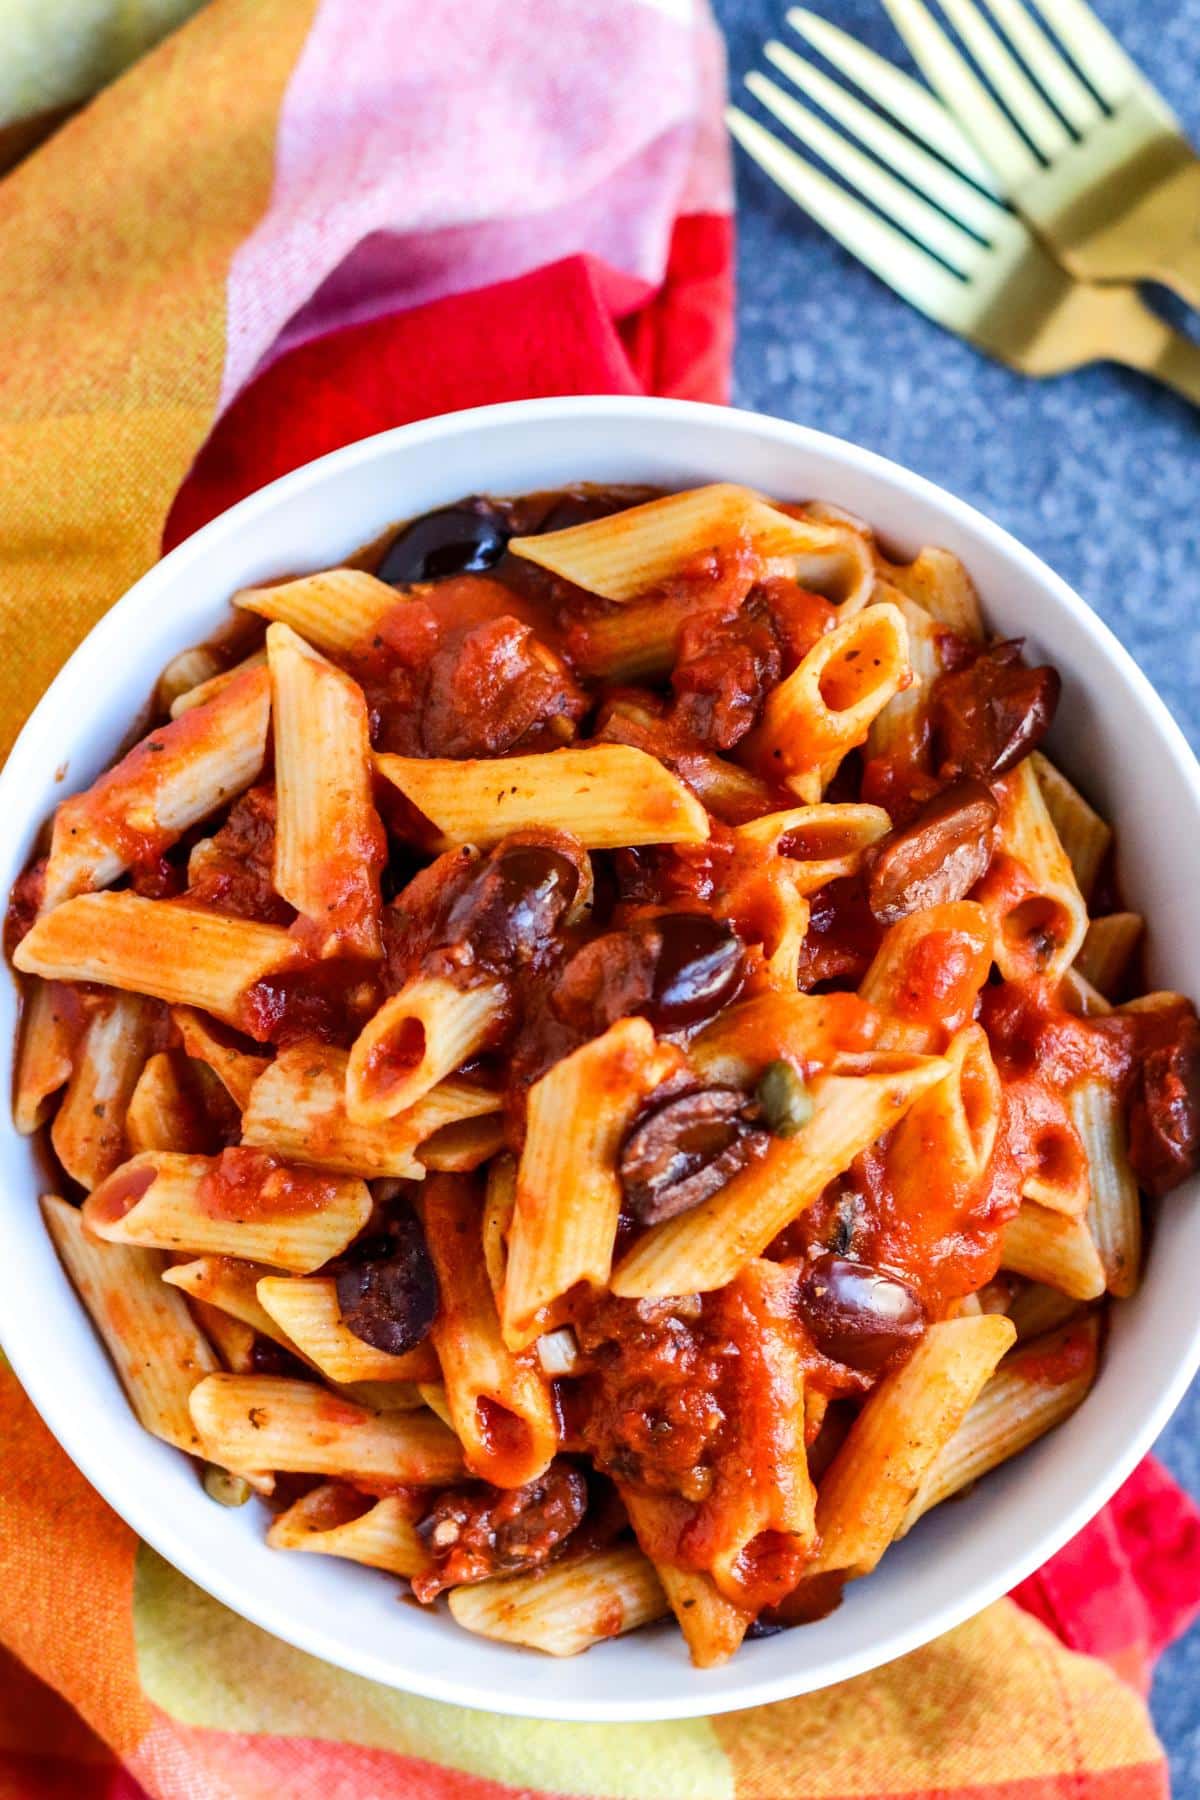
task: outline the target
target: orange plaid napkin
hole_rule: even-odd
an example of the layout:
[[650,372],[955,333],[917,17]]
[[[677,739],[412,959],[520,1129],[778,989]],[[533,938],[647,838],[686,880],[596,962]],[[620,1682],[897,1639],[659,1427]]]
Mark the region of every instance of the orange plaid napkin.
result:
[[[234,498],[324,449],[419,415],[528,393],[650,390],[718,399],[727,376],[731,250],[718,40],[693,0],[480,0],[443,10],[401,0],[215,0],[0,180],[0,726],[8,742],[72,644],[160,550]],[[1152,1657],[1200,1603],[1200,1519],[1154,1465],[1019,1595],[893,1666],[814,1696],[713,1720],[610,1728],[516,1721],[414,1699],[323,1666],[226,1612],[137,1542],[66,1460],[0,1362],[0,1800],[307,1800],[494,1800],[577,1794],[625,1800],[1149,1800],[1167,1793],[1165,1763],[1141,1701]]]

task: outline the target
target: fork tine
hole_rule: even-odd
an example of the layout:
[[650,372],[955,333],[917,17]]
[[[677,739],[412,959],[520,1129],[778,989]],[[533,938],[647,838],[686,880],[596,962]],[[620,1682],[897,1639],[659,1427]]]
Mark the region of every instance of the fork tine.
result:
[[897,178],[759,72],[751,71],[745,78],[747,87],[787,128],[899,226],[964,275],[979,261],[980,243]]
[[972,138],[992,169],[1002,192],[1009,192],[1042,168],[1025,141],[920,0],[882,0],[922,72]]
[[764,54],[778,69],[893,170],[970,230],[985,239],[1007,215],[999,202],[980,194],[978,190],[811,64],[784,45],[772,40],[765,45]]
[[1116,40],[1084,0],[1035,0],[1039,10],[1087,79],[1108,105],[1115,107],[1134,90],[1144,90],[1147,85],[1141,73]]
[[739,108],[728,106],[725,118],[732,135],[781,189],[843,245],[904,299],[939,322],[960,330],[963,314],[964,286],[933,258],[860,201],[836,185]]
[[941,0],[942,7],[969,51],[1013,117],[1042,155],[1049,161],[1069,147],[1072,140],[1066,129],[972,0]]
[[1099,105],[1091,93],[1031,16],[1021,0],[987,0],[989,9],[1034,76],[1070,125],[1082,135],[1094,126],[1103,116]]
[[837,69],[971,181],[991,193],[996,193],[993,175],[941,102],[922,84],[847,33],[805,7],[792,7],[786,14],[789,25],[816,48]]

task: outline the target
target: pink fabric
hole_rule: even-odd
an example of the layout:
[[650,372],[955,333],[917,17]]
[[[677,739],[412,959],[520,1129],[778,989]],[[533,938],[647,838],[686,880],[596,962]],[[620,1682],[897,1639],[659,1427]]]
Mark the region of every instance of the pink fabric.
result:
[[614,0],[601,12],[591,0],[524,0],[517,22],[509,0],[476,0],[467,30],[460,8],[415,0],[323,0],[283,104],[272,206],[234,258],[229,285],[228,346],[221,405],[226,405],[265,358],[327,331],[502,281],[579,252],[655,287],[664,275],[674,221],[683,214],[729,212],[732,202],[729,154],[719,112],[724,78],[722,45],[702,0]]

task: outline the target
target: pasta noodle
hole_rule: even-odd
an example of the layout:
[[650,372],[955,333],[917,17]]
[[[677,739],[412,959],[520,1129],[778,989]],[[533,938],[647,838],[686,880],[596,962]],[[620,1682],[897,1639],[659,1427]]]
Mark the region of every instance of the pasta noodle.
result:
[[187,1406],[195,1385],[218,1367],[211,1347],[193,1321],[182,1296],[162,1283],[163,1255],[152,1250],[101,1243],[87,1229],[80,1211],[57,1197],[43,1198],[43,1215],[60,1256],[106,1346],[134,1412],[147,1431],[182,1449],[195,1452],[201,1446]]
[[846,534],[832,527],[790,517],[746,489],[732,484],[716,484],[686,493],[668,496],[597,520],[545,535],[513,538],[509,546],[511,553],[535,562],[588,591],[616,601],[629,601],[658,587],[695,557],[722,540],[743,541],[766,566],[788,558],[807,558],[810,576],[813,564],[829,564],[846,558]]
[[257,1302],[273,1323],[278,1340],[291,1344],[329,1379],[335,1383],[416,1381],[428,1379],[437,1372],[436,1359],[423,1346],[406,1355],[395,1355],[376,1349],[345,1327],[337,1300],[335,1280],[327,1277],[289,1278],[264,1275],[257,1283]]
[[457,1623],[476,1634],[534,1648],[555,1656],[573,1656],[602,1641],[632,1630],[663,1616],[669,1606],[652,1564],[634,1546],[620,1546],[559,1562],[532,1573],[455,1588],[449,1595],[449,1609]]
[[879,602],[853,615],[834,631],[818,639],[796,670],[772,691],[765,706],[759,736],[759,758],[807,804],[817,802],[842,757],[866,740],[871,723],[897,692],[911,680],[907,635],[902,613],[893,605]]
[[480,1199],[469,1182],[450,1175],[430,1179],[420,1201],[427,1243],[438,1276],[441,1305],[431,1333],[445,1384],[446,1405],[470,1472],[501,1487],[518,1487],[546,1471],[558,1447],[558,1427],[551,1393],[536,1358],[528,1351],[514,1353],[505,1343],[483,1255]]
[[462,987],[440,976],[419,976],[386,1001],[354,1041],[345,1069],[345,1111],[351,1124],[373,1127],[408,1112],[486,1045],[505,1007],[505,993],[499,983],[485,981],[474,987]]
[[190,1003],[254,1034],[257,1024],[247,1006],[247,993],[254,983],[299,961],[299,948],[284,930],[245,919],[228,917],[172,901],[156,901],[124,892],[82,895],[67,901],[39,920],[17,948],[13,959],[19,970],[53,980],[90,981],[178,1004]]
[[78,1012],[70,989],[60,984],[30,978],[25,985],[13,1102],[14,1124],[23,1135],[31,1135],[48,1115],[50,1102],[71,1076],[76,1032],[74,1022]]
[[257,1151],[234,1152],[217,1159],[153,1152],[133,1156],[95,1189],[86,1202],[86,1221],[92,1232],[108,1241],[256,1259],[303,1274],[321,1266],[356,1237],[371,1212],[370,1192],[363,1181],[291,1167]]
[[275,751],[276,829],[274,863],[274,888],[296,911],[317,955],[381,956],[379,872],[387,855],[383,832],[373,801],[368,717],[365,699],[356,683],[313,650],[285,624],[274,623],[267,634]]
[[1095,1377],[1098,1352],[1098,1326],[1094,1316],[1005,1356],[922,1481],[903,1518],[898,1535],[903,1536],[924,1513],[1018,1453],[1068,1416],[1083,1401]]
[[93,1013],[75,1056],[71,1076],[50,1133],[54,1150],[67,1173],[87,1189],[95,1188],[127,1155],[126,1114],[148,1053],[155,1014],[151,1004],[132,995],[113,995]]
[[817,1198],[824,1186],[848,1167],[854,1156],[900,1120],[919,1095],[949,1072],[947,1062],[938,1058],[919,1058],[880,1073],[854,1077],[824,1075],[813,1084],[813,1118],[794,1138],[777,1140],[763,1159],[739,1175],[713,1197],[679,1217],[653,1227],[614,1269],[612,1292],[629,1297],[704,1292],[729,1282],[752,1256],[760,1256],[777,1233]]
[[311,1490],[274,1519],[266,1540],[274,1548],[332,1555],[410,1578],[428,1567],[430,1558],[415,1531],[409,1504],[397,1495],[371,1501],[350,1487],[329,1482]]
[[309,1382],[280,1377],[213,1373],[191,1391],[188,1405],[206,1455],[227,1467],[237,1467],[252,1457],[277,1470],[420,1486],[436,1486],[460,1478],[463,1472],[458,1442],[439,1420],[428,1412],[374,1412]]
[[1015,1338],[1014,1326],[1000,1314],[949,1320],[932,1326],[907,1362],[873,1390],[819,1487],[816,1517],[821,1549],[810,1565],[810,1573],[839,1570],[861,1575],[875,1566],[900,1528],[911,1503]]
[[227,684],[213,699],[146,737],[91,788],[61,804],[56,814],[45,878],[44,908],[49,909],[74,895],[110,884],[140,854],[160,854],[189,828],[254,781],[263,765],[271,695],[265,672],[255,668]]
[[581,1281],[600,1286],[608,1282],[620,1208],[620,1186],[616,1171],[617,1148],[643,1100],[663,1076],[653,1032],[644,1020],[627,1019],[558,1063],[529,1090],[526,1141],[518,1168],[502,1308],[504,1336],[512,1349],[523,1349],[542,1333],[554,1302]]
[[599,744],[584,748],[565,748],[534,756],[512,756],[499,761],[461,761],[376,755],[378,773],[402,792],[438,829],[441,845],[471,844],[489,848],[514,832],[533,826],[572,834],[589,850],[653,844],[704,842],[710,834],[704,807],[680,780],[647,752],[620,744]]
[[242,589],[234,598],[234,604],[269,620],[282,623],[326,653],[353,651],[369,644],[388,614],[404,601],[394,588],[362,570],[338,569],[318,573],[275,585]]

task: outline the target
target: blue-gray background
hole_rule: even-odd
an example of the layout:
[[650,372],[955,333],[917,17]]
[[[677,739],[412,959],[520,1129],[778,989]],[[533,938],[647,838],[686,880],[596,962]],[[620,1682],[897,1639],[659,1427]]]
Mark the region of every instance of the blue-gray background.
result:
[[[1197,749],[1200,741],[1200,412],[1142,378],[1106,365],[1044,383],[1024,379],[988,361],[904,305],[800,213],[738,152],[739,288],[735,400],[742,406],[821,427],[903,462],[980,507],[1041,554],[1105,617],[1163,694]],[[1102,15],[1200,143],[1200,0],[1094,0]],[[1200,1796],[1200,1626],[1162,1660],[1154,1691],[1155,1721],[1171,1753],[1175,1796]],[[756,102],[738,91],[768,35],[784,36],[785,0],[713,0],[728,41],[731,91],[756,113]],[[1200,1498],[1200,1386],[1196,1387],[1157,1448],[1176,1476]],[[889,56],[904,60],[904,51],[878,0],[811,0],[815,9]]]

